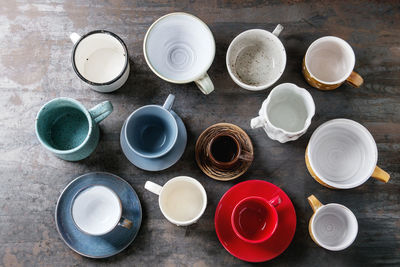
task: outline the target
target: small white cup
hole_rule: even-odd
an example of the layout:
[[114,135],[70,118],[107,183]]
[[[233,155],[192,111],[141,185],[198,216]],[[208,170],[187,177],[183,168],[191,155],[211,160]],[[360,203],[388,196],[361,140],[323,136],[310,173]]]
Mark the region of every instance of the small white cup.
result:
[[74,222],[78,229],[87,234],[95,236],[104,235],[112,231],[115,227],[120,226],[130,229],[132,225],[131,221],[122,217],[122,204],[119,198],[115,192],[109,188],[101,185],[95,185],[83,189],[77,193],[74,197],[71,209],[71,214]]
[[354,214],[346,207],[342,205],[334,203],[323,205],[313,194],[307,198],[314,212],[314,213],[309,222],[309,232],[311,237],[316,244],[328,250],[335,251],[344,250],[352,244],[356,238],[358,231],[358,223]]
[[306,132],[311,123],[311,120],[315,113],[315,105],[311,94],[306,90],[290,83],[285,83],[277,86],[272,90],[267,98],[263,103],[261,108],[259,111],[259,116],[251,120],[251,129],[262,127],[270,138],[283,143],[297,139]]
[[196,179],[186,176],[181,176],[170,179],[163,187],[150,181],[147,181],[144,188],[155,194],[159,195],[159,204],[161,211],[167,220],[178,226],[187,226],[197,222],[204,212],[207,205],[207,196],[204,188]]
[[214,86],[207,72],[214,59],[215,53],[215,42],[212,33],[206,24],[198,18],[190,14],[179,12],[168,14],[158,19],[152,24],[145,35],[143,47],[145,59],[151,70],[158,76],[166,81],[179,84],[195,82],[200,90],[205,94],[209,94],[214,90]]
[[233,81],[241,87],[248,90],[257,91],[265,89],[271,86],[280,78],[284,71],[286,64],[286,52],[284,46],[278,37],[284,27],[279,23],[272,33],[265,30],[257,29],[248,30],[238,35],[231,43],[228,49],[226,57],[226,63],[228,71]]
[[127,48],[122,39],[115,34],[111,32],[103,30],[96,30],[81,36],[76,33],[71,33],[70,38],[74,45],[72,53],[72,65],[74,70],[80,79],[87,83],[93,90],[104,93],[112,92],[120,88],[128,79],[130,68]]

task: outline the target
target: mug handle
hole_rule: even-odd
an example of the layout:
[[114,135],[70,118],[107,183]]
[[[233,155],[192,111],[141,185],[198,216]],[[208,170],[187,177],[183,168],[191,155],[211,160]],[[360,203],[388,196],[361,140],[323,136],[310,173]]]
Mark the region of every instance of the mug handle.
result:
[[372,175],[371,176],[376,179],[382,182],[386,183],[390,180],[390,176],[389,173],[388,173],[382,169],[380,167],[376,166],[374,171]]
[[195,81],[195,82],[198,87],[203,93],[207,95],[211,93],[214,89],[214,86],[208,74],[206,72],[202,77]]
[[253,154],[247,151],[243,150],[242,151],[240,155],[239,154],[239,159],[243,161],[248,162],[252,161],[254,158]]
[[279,195],[277,195],[275,196],[269,200],[267,201],[275,207],[277,207],[280,203],[281,205],[282,201]]
[[151,192],[155,194],[160,195],[161,191],[163,187],[157,184],[150,181],[146,181],[145,186],[144,185],[145,189],[146,189]]
[[133,222],[123,217],[121,217],[121,219],[119,223],[118,222],[118,226],[125,227],[123,228],[129,229],[133,226]]
[[362,85],[364,81],[363,79],[357,72],[353,71],[352,72],[348,78],[347,77],[346,82],[350,84],[352,86],[357,88],[361,86]]
[[75,44],[80,38],[81,40],[81,36],[78,34],[74,32],[75,33],[71,33],[69,37],[70,37],[71,41]]
[[284,28],[281,24],[278,24],[274,30],[273,30],[272,34],[273,34],[278,37],[279,37],[279,35],[282,31]]
[[257,117],[252,119],[251,120],[250,125],[252,129],[259,128],[259,127],[263,127],[264,125],[264,119],[260,116]]
[[113,106],[110,101],[105,101],[101,103],[90,109],[89,112],[91,116],[97,125],[99,123],[112,113],[113,109]]
[[310,195],[308,198],[308,201],[310,205],[313,210],[313,212],[317,212],[315,211],[319,209],[319,208],[323,206],[323,205],[314,195]]
[[163,108],[167,109],[166,110],[170,111],[174,102],[175,98],[176,97],[172,94],[169,94],[164,104],[163,103]]

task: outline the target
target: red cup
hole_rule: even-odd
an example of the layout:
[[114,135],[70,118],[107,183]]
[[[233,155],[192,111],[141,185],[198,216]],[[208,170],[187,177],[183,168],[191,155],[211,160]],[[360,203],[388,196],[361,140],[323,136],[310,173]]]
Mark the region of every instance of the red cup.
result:
[[276,196],[269,200],[261,197],[251,196],[243,199],[237,203],[232,213],[231,220],[232,228],[237,236],[246,242],[251,243],[260,243],[265,241],[271,237],[275,231],[278,225],[278,215],[275,207],[281,203],[280,197]]

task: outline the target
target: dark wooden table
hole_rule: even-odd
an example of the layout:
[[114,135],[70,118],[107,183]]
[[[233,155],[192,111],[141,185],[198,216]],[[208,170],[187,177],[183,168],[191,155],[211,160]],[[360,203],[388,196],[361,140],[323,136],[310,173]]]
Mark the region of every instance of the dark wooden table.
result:
[[[284,266],[323,266],[400,265],[400,30],[400,5],[398,1],[320,1],[316,2],[292,1],[168,1],[70,1],[20,0],[2,0],[0,7],[0,260],[0,266],[159,266],[225,266],[248,265],[227,253],[216,237],[213,220],[216,206],[222,195],[234,184],[250,179],[262,179],[280,186],[291,198],[296,209],[298,224],[293,242],[283,254],[265,265]],[[80,175],[92,171],[106,171],[119,175],[128,181],[138,193],[143,207],[143,222],[137,238],[125,251],[109,259],[95,260],[83,257],[70,250],[59,237],[54,223],[54,209],[59,194],[70,181]],[[280,37],[287,50],[287,64],[285,72],[278,83],[291,82],[308,89],[316,102],[316,114],[307,133],[297,141],[283,144],[270,140],[261,129],[251,131],[249,123],[270,91],[252,92],[241,89],[229,77],[225,64],[225,55],[229,44],[236,35],[247,29],[260,28],[271,31],[280,22],[285,28]],[[184,11],[196,15],[208,24],[214,35],[217,47],[215,61],[208,72],[215,84],[216,91],[206,97],[193,84],[179,85],[167,83],[153,74],[145,63],[142,51],[143,38],[147,29],[156,18],[174,11]],[[356,189],[341,191],[327,189],[315,182],[307,172],[304,161],[304,151],[309,138],[315,128],[327,120],[343,117],[356,120],[368,128],[376,140],[379,152],[378,164],[393,176],[387,185],[371,179]],[[145,172],[132,165],[123,155],[119,143],[119,134],[123,122],[132,111],[145,104],[161,104],[170,92],[176,95],[175,111],[184,119],[188,132],[188,144],[184,155],[176,165],[162,172]],[[104,100],[112,100],[115,112],[101,124],[102,135],[98,148],[89,158],[75,163],[60,160],[42,148],[34,133],[34,119],[39,109],[45,102],[60,96],[73,97],[89,108]],[[70,60],[72,45],[68,36],[75,31],[82,34],[95,29],[107,29],[119,35],[127,43],[132,67],[128,82],[119,90],[110,94],[101,94],[89,89],[73,72]],[[230,182],[219,182],[206,177],[195,164],[194,145],[199,134],[207,127],[218,122],[229,122],[239,125],[251,136],[255,149],[255,161],[245,176]],[[345,85],[334,91],[322,92],[307,86],[300,72],[301,60],[309,44],[314,40],[325,35],[334,35],[346,39],[352,46],[356,55],[356,69],[365,79],[364,85],[358,90]],[[174,226],[165,220],[158,207],[156,196],[144,190],[145,180],[151,180],[162,184],[176,175],[187,175],[197,178],[205,187],[210,199],[205,214],[197,224],[187,228]],[[347,206],[356,214],[359,224],[359,233],[353,246],[343,252],[329,252],[315,245],[308,234],[307,225],[312,212],[305,199],[313,193],[324,203],[337,202]]]

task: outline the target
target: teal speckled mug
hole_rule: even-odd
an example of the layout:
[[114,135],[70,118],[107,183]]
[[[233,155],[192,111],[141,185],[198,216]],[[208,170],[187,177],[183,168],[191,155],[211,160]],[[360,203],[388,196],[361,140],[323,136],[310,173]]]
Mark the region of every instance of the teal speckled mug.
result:
[[42,145],[48,150],[60,158],[69,161],[77,161],[88,157],[95,149],[99,140],[99,128],[98,124],[104,119],[113,111],[113,107],[110,101],[105,101],[88,110],[78,101],[70,98],[60,97],[50,101],[43,106],[37,114],[35,128],[37,137]]

